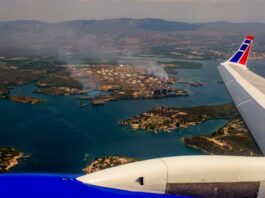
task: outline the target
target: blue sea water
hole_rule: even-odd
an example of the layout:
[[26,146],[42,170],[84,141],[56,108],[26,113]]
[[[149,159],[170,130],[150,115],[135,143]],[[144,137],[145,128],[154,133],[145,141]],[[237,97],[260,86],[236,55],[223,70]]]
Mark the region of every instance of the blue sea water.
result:
[[[168,98],[156,100],[135,100],[117,101],[109,102],[102,106],[93,106],[89,104],[83,108],[79,107],[80,101],[77,100],[75,96],[50,96],[31,93],[35,88],[33,84],[21,87],[15,87],[10,94],[15,95],[29,95],[42,98],[47,100],[47,102],[39,105],[27,105],[15,103],[5,100],[0,100],[0,146],[14,146],[31,156],[22,161],[20,165],[13,169],[13,172],[38,172],[61,173],[81,173],[81,169],[89,162],[97,157],[112,155],[119,155],[144,159],[159,157],[185,155],[198,155],[203,153],[195,149],[185,146],[182,141],[182,137],[212,133],[227,122],[227,120],[211,120],[193,127],[186,129],[177,130],[171,133],[153,133],[141,131],[134,131],[127,127],[119,125],[120,121],[158,106],[181,107],[187,107],[200,105],[219,104],[231,102],[223,84],[218,84],[217,81],[222,81],[217,69],[218,62],[214,61],[203,61],[204,69],[177,69],[178,77],[182,80],[202,82],[205,86],[196,88],[188,85],[180,84],[178,86],[186,89],[190,93],[189,97]],[[261,74],[265,74],[261,61],[255,63],[254,71]]]

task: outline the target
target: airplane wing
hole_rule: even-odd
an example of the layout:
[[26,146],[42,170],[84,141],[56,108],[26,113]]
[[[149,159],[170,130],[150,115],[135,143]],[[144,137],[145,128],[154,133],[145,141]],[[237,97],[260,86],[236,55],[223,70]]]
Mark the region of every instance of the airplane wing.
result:
[[250,36],[246,36],[242,44],[236,53],[227,61],[221,64],[218,68],[223,79],[226,87],[231,96],[233,101],[235,105],[250,131],[263,155],[265,154],[265,79],[249,70],[247,64],[248,59],[250,51],[254,41],[254,37]]

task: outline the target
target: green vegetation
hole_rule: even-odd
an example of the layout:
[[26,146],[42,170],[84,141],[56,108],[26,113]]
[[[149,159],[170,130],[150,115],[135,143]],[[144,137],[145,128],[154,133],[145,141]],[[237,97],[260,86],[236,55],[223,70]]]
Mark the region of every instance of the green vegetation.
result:
[[227,48],[223,47],[222,49],[215,49],[212,45],[207,48],[200,48],[198,45],[195,49],[193,45],[194,44],[189,44],[185,46],[179,46],[179,48],[176,48],[176,46],[169,45],[165,45],[153,47],[147,52],[151,55],[161,56],[163,57],[176,59],[189,60],[207,60],[226,59],[227,57]]
[[184,108],[176,108],[158,107],[151,110],[142,114],[134,116],[133,118],[121,121],[121,125],[128,125],[135,129],[141,129],[150,131],[163,132],[170,132],[177,129],[182,128],[187,128],[206,121],[212,119],[229,119],[233,118],[236,114],[233,104],[223,104],[225,105],[202,106],[198,107]]
[[158,61],[158,65],[159,64],[164,67],[165,67],[166,70],[175,69],[175,68],[192,69],[201,69],[203,65],[202,63],[196,62],[181,61],[177,61],[167,62]]
[[[0,70],[1,68],[0,77],[0,100],[5,98],[13,100],[15,99],[8,97],[9,93],[9,89],[13,86],[22,86],[29,83],[34,83],[39,88],[34,92],[55,95],[70,95],[83,93],[83,86],[79,81],[72,78],[68,70],[63,65],[62,67],[63,62],[54,59],[46,58],[25,58],[21,57],[17,58],[0,58]],[[16,97],[15,102],[23,102],[27,101],[30,102],[29,98],[20,98],[18,101]]]
[[92,162],[85,168],[82,170],[86,173],[91,173],[99,171],[105,169],[113,167],[130,163],[138,161],[136,159],[132,158],[117,156],[109,156],[107,157],[97,158]]
[[229,155],[252,156],[259,156],[260,152],[251,137],[248,130],[243,121],[237,117],[231,119],[228,123],[217,131],[212,134],[204,136],[184,137],[184,143],[194,148],[201,150],[206,153],[210,154],[219,155]]
[[51,59],[37,58],[31,58],[20,57],[16,58],[1,58],[0,61],[0,66],[13,67],[11,66],[16,67],[22,69],[48,69],[49,72],[54,72],[55,70],[59,68],[54,66],[58,66],[64,64],[63,62]]

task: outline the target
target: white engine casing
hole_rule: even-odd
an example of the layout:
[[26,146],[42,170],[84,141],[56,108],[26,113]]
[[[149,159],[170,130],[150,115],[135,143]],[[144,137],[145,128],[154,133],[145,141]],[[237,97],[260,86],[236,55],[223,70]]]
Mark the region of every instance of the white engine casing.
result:
[[[84,183],[100,186],[131,191],[160,193],[162,194],[166,193],[167,185],[172,184],[176,185],[181,184],[213,184],[224,183],[228,184],[239,183],[258,183],[260,189],[259,194],[265,191],[264,185],[259,185],[260,182],[265,182],[265,158],[261,157],[247,157],[213,156],[186,156],[184,157],[176,157],[162,158],[137,162],[112,168],[79,177],[78,180]],[[143,185],[139,184],[138,178],[143,178]]]

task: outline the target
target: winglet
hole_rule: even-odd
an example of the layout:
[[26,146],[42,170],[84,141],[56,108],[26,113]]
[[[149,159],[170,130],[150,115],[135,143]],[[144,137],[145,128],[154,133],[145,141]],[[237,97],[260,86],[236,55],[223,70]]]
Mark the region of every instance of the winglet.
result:
[[235,63],[240,65],[247,66],[247,63],[249,55],[250,52],[254,41],[254,37],[252,36],[246,36],[242,44],[238,50],[227,62],[231,63]]

